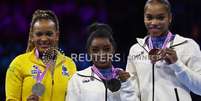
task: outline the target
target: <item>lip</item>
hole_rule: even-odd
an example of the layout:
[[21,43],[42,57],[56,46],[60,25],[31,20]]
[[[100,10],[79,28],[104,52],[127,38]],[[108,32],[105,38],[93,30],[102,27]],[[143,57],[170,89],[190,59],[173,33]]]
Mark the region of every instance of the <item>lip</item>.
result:
[[104,60],[100,60],[98,61],[94,61],[99,64],[104,64],[108,62],[109,61]]
[[45,49],[49,48],[49,45],[40,45],[41,48],[45,48]]
[[106,61],[104,62],[99,61],[95,63],[95,64],[103,66],[104,65],[106,65],[110,63]]
[[106,60],[101,60],[103,61],[99,61],[99,63],[103,64],[107,62]]
[[154,28],[150,28],[149,31],[152,32],[159,32],[160,30],[161,29]]

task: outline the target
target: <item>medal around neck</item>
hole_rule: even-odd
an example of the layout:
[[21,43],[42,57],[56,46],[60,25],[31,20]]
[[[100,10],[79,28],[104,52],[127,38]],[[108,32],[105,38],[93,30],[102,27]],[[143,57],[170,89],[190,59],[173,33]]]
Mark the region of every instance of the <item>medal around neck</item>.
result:
[[107,81],[108,83],[108,85],[107,85],[110,91],[114,92],[118,91],[121,87],[121,83],[120,80],[114,78],[112,79]]
[[159,49],[157,48],[153,48],[153,44],[150,36],[148,40],[149,42],[149,50],[150,48],[149,54],[149,58],[153,64],[162,59],[165,54],[162,50],[160,50],[163,49],[167,47],[168,42],[170,41],[172,37],[172,34],[169,30],[166,38],[162,46],[161,49]]
[[149,59],[150,59],[152,63],[156,63],[158,61],[162,59],[162,54],[160,49],[154,48],[155,49],[151,49],[149,52]]
[[32,88],[32,93],[38,95],[36,96],[40,96],[44,93],[45,89],[45,86],[44,85],[40,83],[37,83],[33,85]]
[[114,77],[112,79],[108,80],[108,87],[110,90],[110,91],[114,92],[118,91],[121,87],[121,81],[120,80],[116,78],[119,74],[119,72],[122,70],[118,68],[116,68],[114,69],[115,73]]
[[120,80],[119,80],[115,78],[119,75],[120,69],[118,68],[114,68],[112,65],[112,72],[111,76],[112,74],[112,79],[109,79],[103,76],[95,66],[94,67],[93,65],[92,70],[100,79],[101,77],[101,79],[105,85],[106,88],[109,88],[110,91],[114,92],[118,91],[121,87],[121,83]]

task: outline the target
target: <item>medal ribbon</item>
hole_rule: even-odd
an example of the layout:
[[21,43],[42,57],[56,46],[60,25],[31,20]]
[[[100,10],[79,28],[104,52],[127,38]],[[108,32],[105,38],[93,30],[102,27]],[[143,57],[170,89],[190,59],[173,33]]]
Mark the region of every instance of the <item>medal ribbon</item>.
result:
[[[107,78],[102,75],[98,69],[98,68],[93,65],[92,68],[91,68],[94,73],[100,78],[104,80],[109,80],[109,78]],[[116,78],[116,76],[117,76],[120,69],[116,68],[115,69],[112,65],[112,78]]]
[[[169,30],[168,33],[168,34],[163,44],[162,49],[166,48],[167,47],[167,43],[171,40],[172,34]],[[149,42],[149,50],[153,49],[153,45],[152,40],[150,35],[148,40]]]
[[[41,83],[41,82],[44,77],[44,76],[48,70],[51,65],[51,61],[53,60],[50,60],[50,62],[46,64],[46,68],[45,69],[40,76],[40,72],[39,67],[36,67],[37,71],[37,74],[36,79],[37,83]],[[36,48],[35,53],[36,57],[39,58],[39,53],[37,49]]]
[[37,83],[41,83],[41,82],[44,77],[44,76],[48,70],[50,66],[50,64],[47,64],[45,69],[40,76],[39,68],[37,71],[37,78],[36,76]]

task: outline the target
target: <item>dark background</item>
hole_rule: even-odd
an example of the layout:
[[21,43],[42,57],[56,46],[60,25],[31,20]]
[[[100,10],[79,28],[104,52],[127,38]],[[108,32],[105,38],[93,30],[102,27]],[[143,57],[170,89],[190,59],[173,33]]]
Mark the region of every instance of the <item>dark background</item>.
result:
[[[61,35],[60,38],[60,48],[64,51],[67,56],[69,56],[73,53],[79,53],[86,52],[85,47],[86,40],[88,35],[85,31],[86,27],[93,22],[103,22],[109,24],[113,29],[114,33],[114,37],[117,43],[118,47],[117,52],[121,53],[122,58],[121,62],[114,64],[120,67],[125,67],[126,63],[126,58],[128,54],[129,48],[136,42],[135,37],[144,37],[146,34],[146,30],[144,26],[143,19],[143,11],[144,5],[146,0],[65,0],[67,1],[61,0],[21,0],[11,1],[5,0],[0,2],[0,55],[0,95],[1,101],[5,100],[5,77],[6,71],[11,61],[18,55],[25,52],[27,44],[29,28],[33,12],[37,9],[49,9],[54,11],[59,18]],[[201,34],[200,36],[201,28],[201,0],[171,0],[173,16],[173,22],[170,29],[173,33],[177,33],[183,36],[187,37],[192,38],[201,46]],[[75,61],[77,65],[78,70],[81,70],[87,67],[90,63],[84,62]],[[200,101],[201,99],[199,96],[192,94],[193,101]]]

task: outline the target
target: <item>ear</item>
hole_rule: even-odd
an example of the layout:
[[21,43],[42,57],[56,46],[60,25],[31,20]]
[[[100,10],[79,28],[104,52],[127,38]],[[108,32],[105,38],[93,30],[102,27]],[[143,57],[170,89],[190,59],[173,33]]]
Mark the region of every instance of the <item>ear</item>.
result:
[[33,42],[33,35],[30,31],[29,36],[29,41]]
[[113,54],[115,54],[115,50],[113,46],[112,53]]
[[[112,47],[112,54],[115,54],[116,50],[115,46],[112,45],[111,49]],[[115,45],[116,45],[116,44],[115,43]]]
[[56,40],[58,41],[59,40],[60,32],[56,32]]
[[171,24],[172,20],[172,13],[170,13],[169,16],[169,24]]
[[91,55],[90,46],[88,50],[87,48],[87,54],[90,55]]

